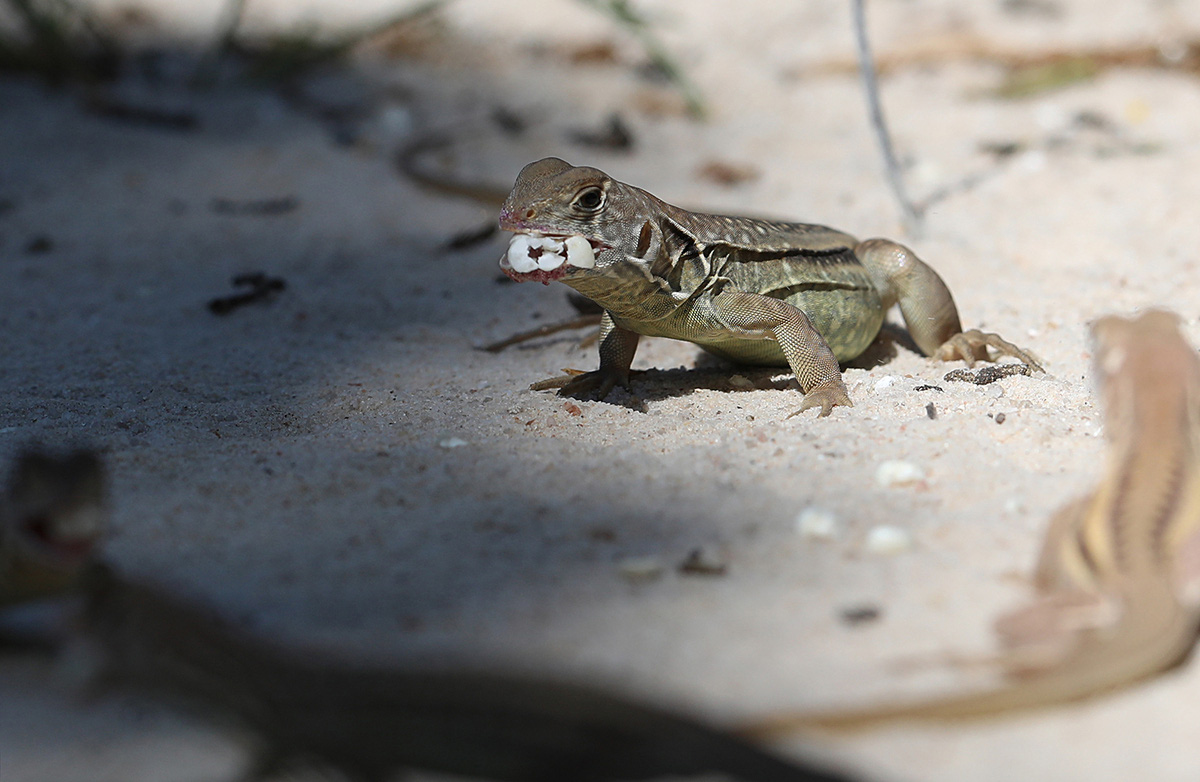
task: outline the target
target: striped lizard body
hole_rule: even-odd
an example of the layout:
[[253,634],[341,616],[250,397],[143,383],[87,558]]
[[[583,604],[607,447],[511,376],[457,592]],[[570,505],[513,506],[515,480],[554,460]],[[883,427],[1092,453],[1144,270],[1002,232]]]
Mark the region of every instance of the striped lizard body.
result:
[[1177,316],[1154,310],[1132,320],[1108,316],[1094,323],[1095,372],[1103,401],[1109,450],[1103,479],[1094,492],[1063,507],[1051,521],[1034,576],[1040,599],[999,621],[996,628],[1007,649],[1000,659],[1012,682],[990,690],[909,703],[769,717],[744,727],[747,735],[763,737],[801,729],[839,731],[862,729],[897,720],[952,721],[1077,700],[1137,682],[1175,666],[1187,656],[1200,630],[1200,360],[1178,330]]

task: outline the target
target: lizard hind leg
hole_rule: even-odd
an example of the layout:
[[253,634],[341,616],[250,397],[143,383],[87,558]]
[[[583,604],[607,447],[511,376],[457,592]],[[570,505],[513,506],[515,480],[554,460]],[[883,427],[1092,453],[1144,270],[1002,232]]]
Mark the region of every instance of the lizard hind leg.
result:
[[938,360],[944,361],[962,359],[972,366],[975,361],[990,361],[989,347],[1001,355],[1010,355],[1038,370],[1042,370],[1040,363],[1032,354],[997,335],[975,329],[964,331],[950,290],[938,273],[908,248],[891,240],[877,238],[860,242],[855,248],[855,254],[867,269],[881,295],[885,309],[898,302],[911,336],[922,352]]

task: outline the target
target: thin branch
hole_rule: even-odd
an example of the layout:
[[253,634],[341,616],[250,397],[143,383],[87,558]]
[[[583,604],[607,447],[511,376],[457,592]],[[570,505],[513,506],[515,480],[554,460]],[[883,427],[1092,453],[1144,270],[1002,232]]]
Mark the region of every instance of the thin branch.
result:
[[860,72],[866,94],[871,121],[883,156],[891,189],[901,208],[906,230],[915,238],[922,233],[923,217],[907,195],[900,166],[896,158],[884,117],[879,92],[877,77],[867,35],[865,16],[865,0],[851,0]]

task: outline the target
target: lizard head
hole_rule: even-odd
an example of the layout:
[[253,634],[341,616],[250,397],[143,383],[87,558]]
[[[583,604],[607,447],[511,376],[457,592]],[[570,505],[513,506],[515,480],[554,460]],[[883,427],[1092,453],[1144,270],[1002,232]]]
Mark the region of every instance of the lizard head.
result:
[[1159,433],[1173,431],[1184,432],[1192,448],[1200,447],[1194,432],[1200,422],[1200,364],[1193,349],[1181,332],[1181,319],[1177,314],[1162,310],[1149,310],[1132,319],[1111,315],[1099,318],[1092,325],[1094,375],[1104,401],[1106,434],[1109,440],[1129,447],[1140,439],[1154,440],[1144,446],[1165,454],[1169,446],[1158,441]]
[[6,554],[41,562],[52,567],[73,567],[89,559],[103,531],[106,508],[104,469],[100,460],[93,452],[81,451],[59,456],[31,450],[18,457],[10,474],[0,536],[0,545],[10,550]]
[[506,254],[501,260],[501,269],[516,282],[533,280],[545,283],[588,272],[597,267],[597,255],[613,248],[619,240],[606,236],[606,227],[612,226],[614,218],[610,211],[610,193],[622,185],[598,169],[587,167],[574,167],[559,158],[546,158],[524,166],[501,210],[499,221],[501,229],[515,233]]

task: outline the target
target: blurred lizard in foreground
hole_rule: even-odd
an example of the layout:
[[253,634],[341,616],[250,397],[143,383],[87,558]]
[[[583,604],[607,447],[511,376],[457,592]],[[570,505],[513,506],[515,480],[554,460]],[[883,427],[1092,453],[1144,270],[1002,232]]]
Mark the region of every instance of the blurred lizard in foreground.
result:
[[838,782],[846,777],[804,768],[767,753],[746,741],[669,712],[623,699],[595,688],[529,676],[451,668],[364,667],[320,659],[243,634],[209,612],[162,589],[125,578],[93,556],[104,518],[104,484],[100,460],[81,452],[62,459],[34,453],[20,457],[12,473],[0,523],[0,608],[58,595],[66,602],[69,630],[57,629],[65,668],[95,693],[132,690],[194,709],[248,737],[255,753],[249,780],[304,766],[328,767],[361,782],[378,782],[415,769],[518,782],[635,780],[718,772],[751,782]]
[[500,672],[453,669],[366,668],[311,658],[243,635],[208,613],[161,590],[123,579],[100,565],[89,575],[80,634],[85,646],[80,656],[94,658],[97,685],[146,691],[198,708],[248,733],[257,751],[251,780],[309,763],[336,768],[349,778],[366,782],[388,779],[404,770],[415,769],[518,782],[637,780],[718,772],[753,782],[834,782],[845,777],[798,767],[737,738],[660,709],[635,703],[590,687]]
[[742,734],[762,738],[801,729],[841,731],[861,729],[896,720],[956,720],[1073,701],[1126,686],[1168,670],[1185,659],[1200,632],[1200,359],[1180,333],[1176,315],[1152,310],[1132,320],[1107,316],[1094,323],[1094,370],[1104,406],[1109,451],[1103,480],[1091,494],[1065,505],[1051,520],[1033,579],[1041,597],[1030,606],[999,619],[997,631],[1007,649],[1000,659],[1013,682],[992,690],[911,703],[774,716],[744,727]]

